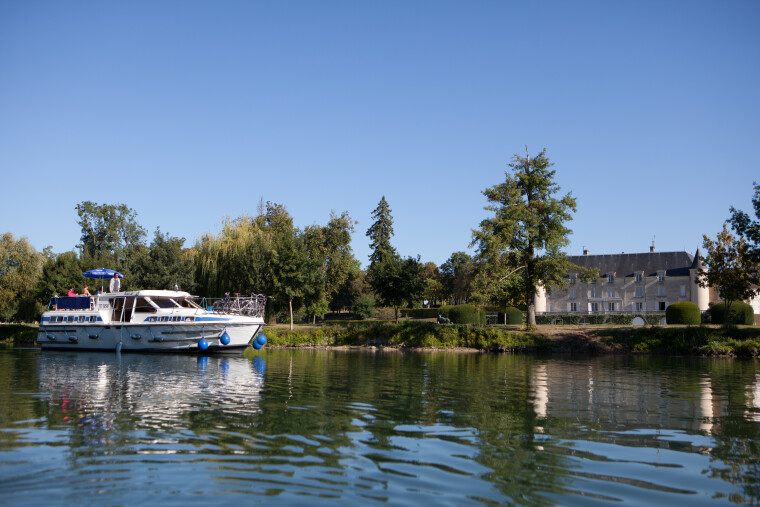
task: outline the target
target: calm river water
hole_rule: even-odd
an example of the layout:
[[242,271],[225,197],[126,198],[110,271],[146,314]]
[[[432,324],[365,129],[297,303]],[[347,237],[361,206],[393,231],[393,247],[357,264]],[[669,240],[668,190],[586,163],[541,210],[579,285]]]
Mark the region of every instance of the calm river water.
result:
[[457,353],[263,349],[256,358],[54,352],[0,348],[0,501],[4,504],[239,504],[418,504],[461,505],[492,504],[564,505],[749,503],[760,501],[760,368],[752,361],[635,357],[565,358]]

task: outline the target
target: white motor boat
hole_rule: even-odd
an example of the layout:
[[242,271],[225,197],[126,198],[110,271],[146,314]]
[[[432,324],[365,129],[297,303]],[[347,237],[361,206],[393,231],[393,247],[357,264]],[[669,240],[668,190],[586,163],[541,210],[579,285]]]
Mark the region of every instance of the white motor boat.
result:
[[160,290],[142,290],[124,292],[104,293],[93,296],[53,297],[48,311],[42,313],[37,340],[42,349],[114,350],[121,351],[224,351],[239,350],[252,344],[259,349],[267,341],[263,335],[257,337],[263,326],[266,297],[261,295],[227,298],[213,307],[204,308],[188,292]]

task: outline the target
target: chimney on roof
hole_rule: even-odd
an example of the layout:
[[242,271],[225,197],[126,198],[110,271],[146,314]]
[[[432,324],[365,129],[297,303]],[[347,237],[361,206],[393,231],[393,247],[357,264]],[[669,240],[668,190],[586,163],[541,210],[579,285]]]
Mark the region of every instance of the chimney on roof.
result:
[[589,251],[584,245],[583,250],[583,255],[589,255]]
[[650,247],[650,253],[654,253],[655,251],[655,241],[653,237],[652,245]]

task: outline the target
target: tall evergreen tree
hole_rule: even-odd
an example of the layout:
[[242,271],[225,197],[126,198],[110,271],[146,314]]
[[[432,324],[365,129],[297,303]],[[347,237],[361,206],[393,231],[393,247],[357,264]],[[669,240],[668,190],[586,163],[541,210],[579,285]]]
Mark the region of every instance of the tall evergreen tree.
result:
[[366,235],[371,239],[370,245],[372,252],[369,257],[370,261],[370,267],[382,261],[387,257],[396,255],[395,249],[391,245],[390,240],[394,233],[393,228],[393,220],[391,214],[391,210],[384,196],[383,195],[377,207],[372,213],[372,217],[375,221],[367,231]]
[[558,199],[553,196],[561,189],[553,180],[556,171],[548,169],[553,165],[545,155],[545,148],[537,157],[530,157],[526,149],[526,157],[515,154],[509,166],[513,171],[505,173],[505,182],[487,189],[483,192],[490,204],[484,209],[494,212],[494,217],[481,221],[480,230],[473,230],[473,245],[477,245],[479,261],[489,263],[501,257],[510,268],[501,281],[506,284],[519,284],[528,313],[527,325],[535,328],[535,299],[537,286],[541,285],[550,290],[552,286],[564,286],[564,276],[572,265],[560,249],[569,243],[568,236],[572,231],[563,224],[572,219],[571,212],[576,211],[576,202],[570,193]]

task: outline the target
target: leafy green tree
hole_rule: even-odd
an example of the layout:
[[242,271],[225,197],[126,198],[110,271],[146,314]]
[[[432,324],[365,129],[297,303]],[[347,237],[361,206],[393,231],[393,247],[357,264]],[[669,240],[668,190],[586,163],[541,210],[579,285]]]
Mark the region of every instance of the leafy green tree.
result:
[[191,292],[195,290],[193,274],[193,262],[192,253],[183,247],[185,239],[164,234],[157,228],[152,242],[149,248],[143,249],[131,259],[130,263],[132,272],[130,286],[135,289],[164,289],[171,290],[176,286],[182,290]]
[[194,247],[196,280],[200,289],[211,295],[220,296],[226,292],[263,293],[272,297],[268,310],[288,312],[292,328],[294,313],[304,308],[314,315],[323,315],[327,306],[327,297],[347,275],[344,271],[349,269],[353,262],[350,247],[351,220],[347,213],[338,216],[333,214],[327,226],[310,226],[302,231],[294,227],[292,218],[283,205],[268,202],[257,217],[243,217],[225,222],[222,232],[216,237],[209,235],[202,238]]
[[345,281],[339,286],[337,291],[332,296],[329,305],[331,311],[338,312],[347,309],[351,310],[355,305],[359,298],[366,295],[371,297],[372,288],[367,281],[366,276],[366,272],[361,270],[360,263],[358,260],[354,259],[348,275]]
[[425,288],[422,267],[418,259],[410,257],[404,260],[397,255],[387,256],[369,268],[368,273],[369,282],[383,304],[394,308],[396,324],[399,320],[399,307],[404,303],[411,306],[423,296]]
[[391,257],[397,253],[391,245],[390,240],[393,235],[393,220],[391,214],[391,210],[384,196],[383,195],[377,207],[372,213],[372,217],[374,222],[367,231],[366,234],[371,240],[370,247],[373,250],[369,257],[371,266],[378,262],[382,261],[387,257]]
[[441,265],[441,272],[444,289],[447,298],[453,299],[454,304],[460,304],[466,301],[470,296],[472,280],[474,275],[475,265],[472,257],[464,252],[454,252],[447,261]]
[[527,308],[527,327],[535,327],[535,299],[537,286],[565,286],[564,276],[572,266],[561,249],[569,243],[568,236],[572,231],[563,224],[572,219],[572,214],[576,209],[576,202],[570,193],[558,199],[554,197],[561,189],[553,180],[556,171],[550,170],[552,166],[543,149],[537,157],[515,155],[509,165],[512,171],[505,172],[505,182],[487,189],[483,192],[490,204],[484,208],[494,213],[493,217],[481,221],[479,230],[473,231],[473,245],[477,245],[477,260],[482,263],[494,262],[498,258],[503,258],[503,264],[510,267],[500,281],[511,286],[518,285],[521,289],[521,298]]
[[323,285],[318,265],[309,255],[309,251],[305,235],[295,229],[289,231],[283,230],[274,236],[273,248],[270,252],[270,260],[269,265],[271,270],[272,290],[271,294],[273,299],[277,304],[280,310],[285,310],[284,305],[286,301],[292,331],[294,321],[293,314],[311,302],[313,310],[315,304],[322,304],[319,300],[314,298],[314,294],[318,293]]
[[747,253],[755,264],[760,264],[760,185],[753,183],[754,193],[752,200],[755,215],[757,220],[751,220],[748,214],[733,207],[730,208],[731,214],[729,221],[734,231],[747,241]]
[[351,310],[358,318],[363,320],[371,318],[374,316],[374,308],[375,302],[373,296],[366,294],[362,294],[364,295],[359,296],[351,308]]
[[338,216],[333,212],[327,225],[323,227],[316,225],[310,226],[304,229],[303,234],[310,262],[309,267],[317,272],[313,274],[315,283],[311,286],[306,298],[306,309],[316,320],[316,316],[323,317],[329,307],[327,302],[339,289],[347,279],[355,261],[350,245],[353,223],[347,211]]
[[82,258],[90,258],[99,259],[105,262],[113,262],[121,260],[126,260],[125,255],[131,247],[142,244],[146,231],[136,221],[136,212],[124,204],[98,204],[91,201],[85,201],[75,205],[79,218],[78,223],[81,227],[80,250]]
[[698,284],[702,287],[714,287],[725,303],[725,314],[724,325],[730,325],[730,307],[732,302],[750,299],[756,293],[752,286],[760,283],[760,276],[758,272],[758,266],[753,260],[747,244],[743,238],[737,238],[730,234],[725,223],[722,232],[717,235],[715,242],[703,234],[703,245],[707,253],[704,259],[705,267],[697,270]]
[[481,304],[491,304],[505,310],[510,307],[516,307],[525,305],[522,280],[518,277],[512,276],[514,269],[509,263],[507,256],[492,256],[477,264],[474,278],[472,284],[472,301]]
[[41,274],[44,257],[33,248],[24,236],[16,240],[11,233],[4,233],[0,239],[0,321],[31,321],[37,318],[41,309],[36,303],[33,290]]
[[35,287],[35,291],[37,299],[40,303],[47,304],[52,296],[62,296],[66,295],[68,287],[73,287],[79,292],[86,281],[82,274],[85,269],[75,251],[69,251],[57,255],[53,258],[47,260],[43,265],[41,275]]
[[430,304],[435,305],[438,301],[442,301],[444,296],[444,287],[442,281],[442,276],[440,270],[434,262],[426,262],[423,267],[423,276],[425,288],[424,293],[424,298],[430,302]]

